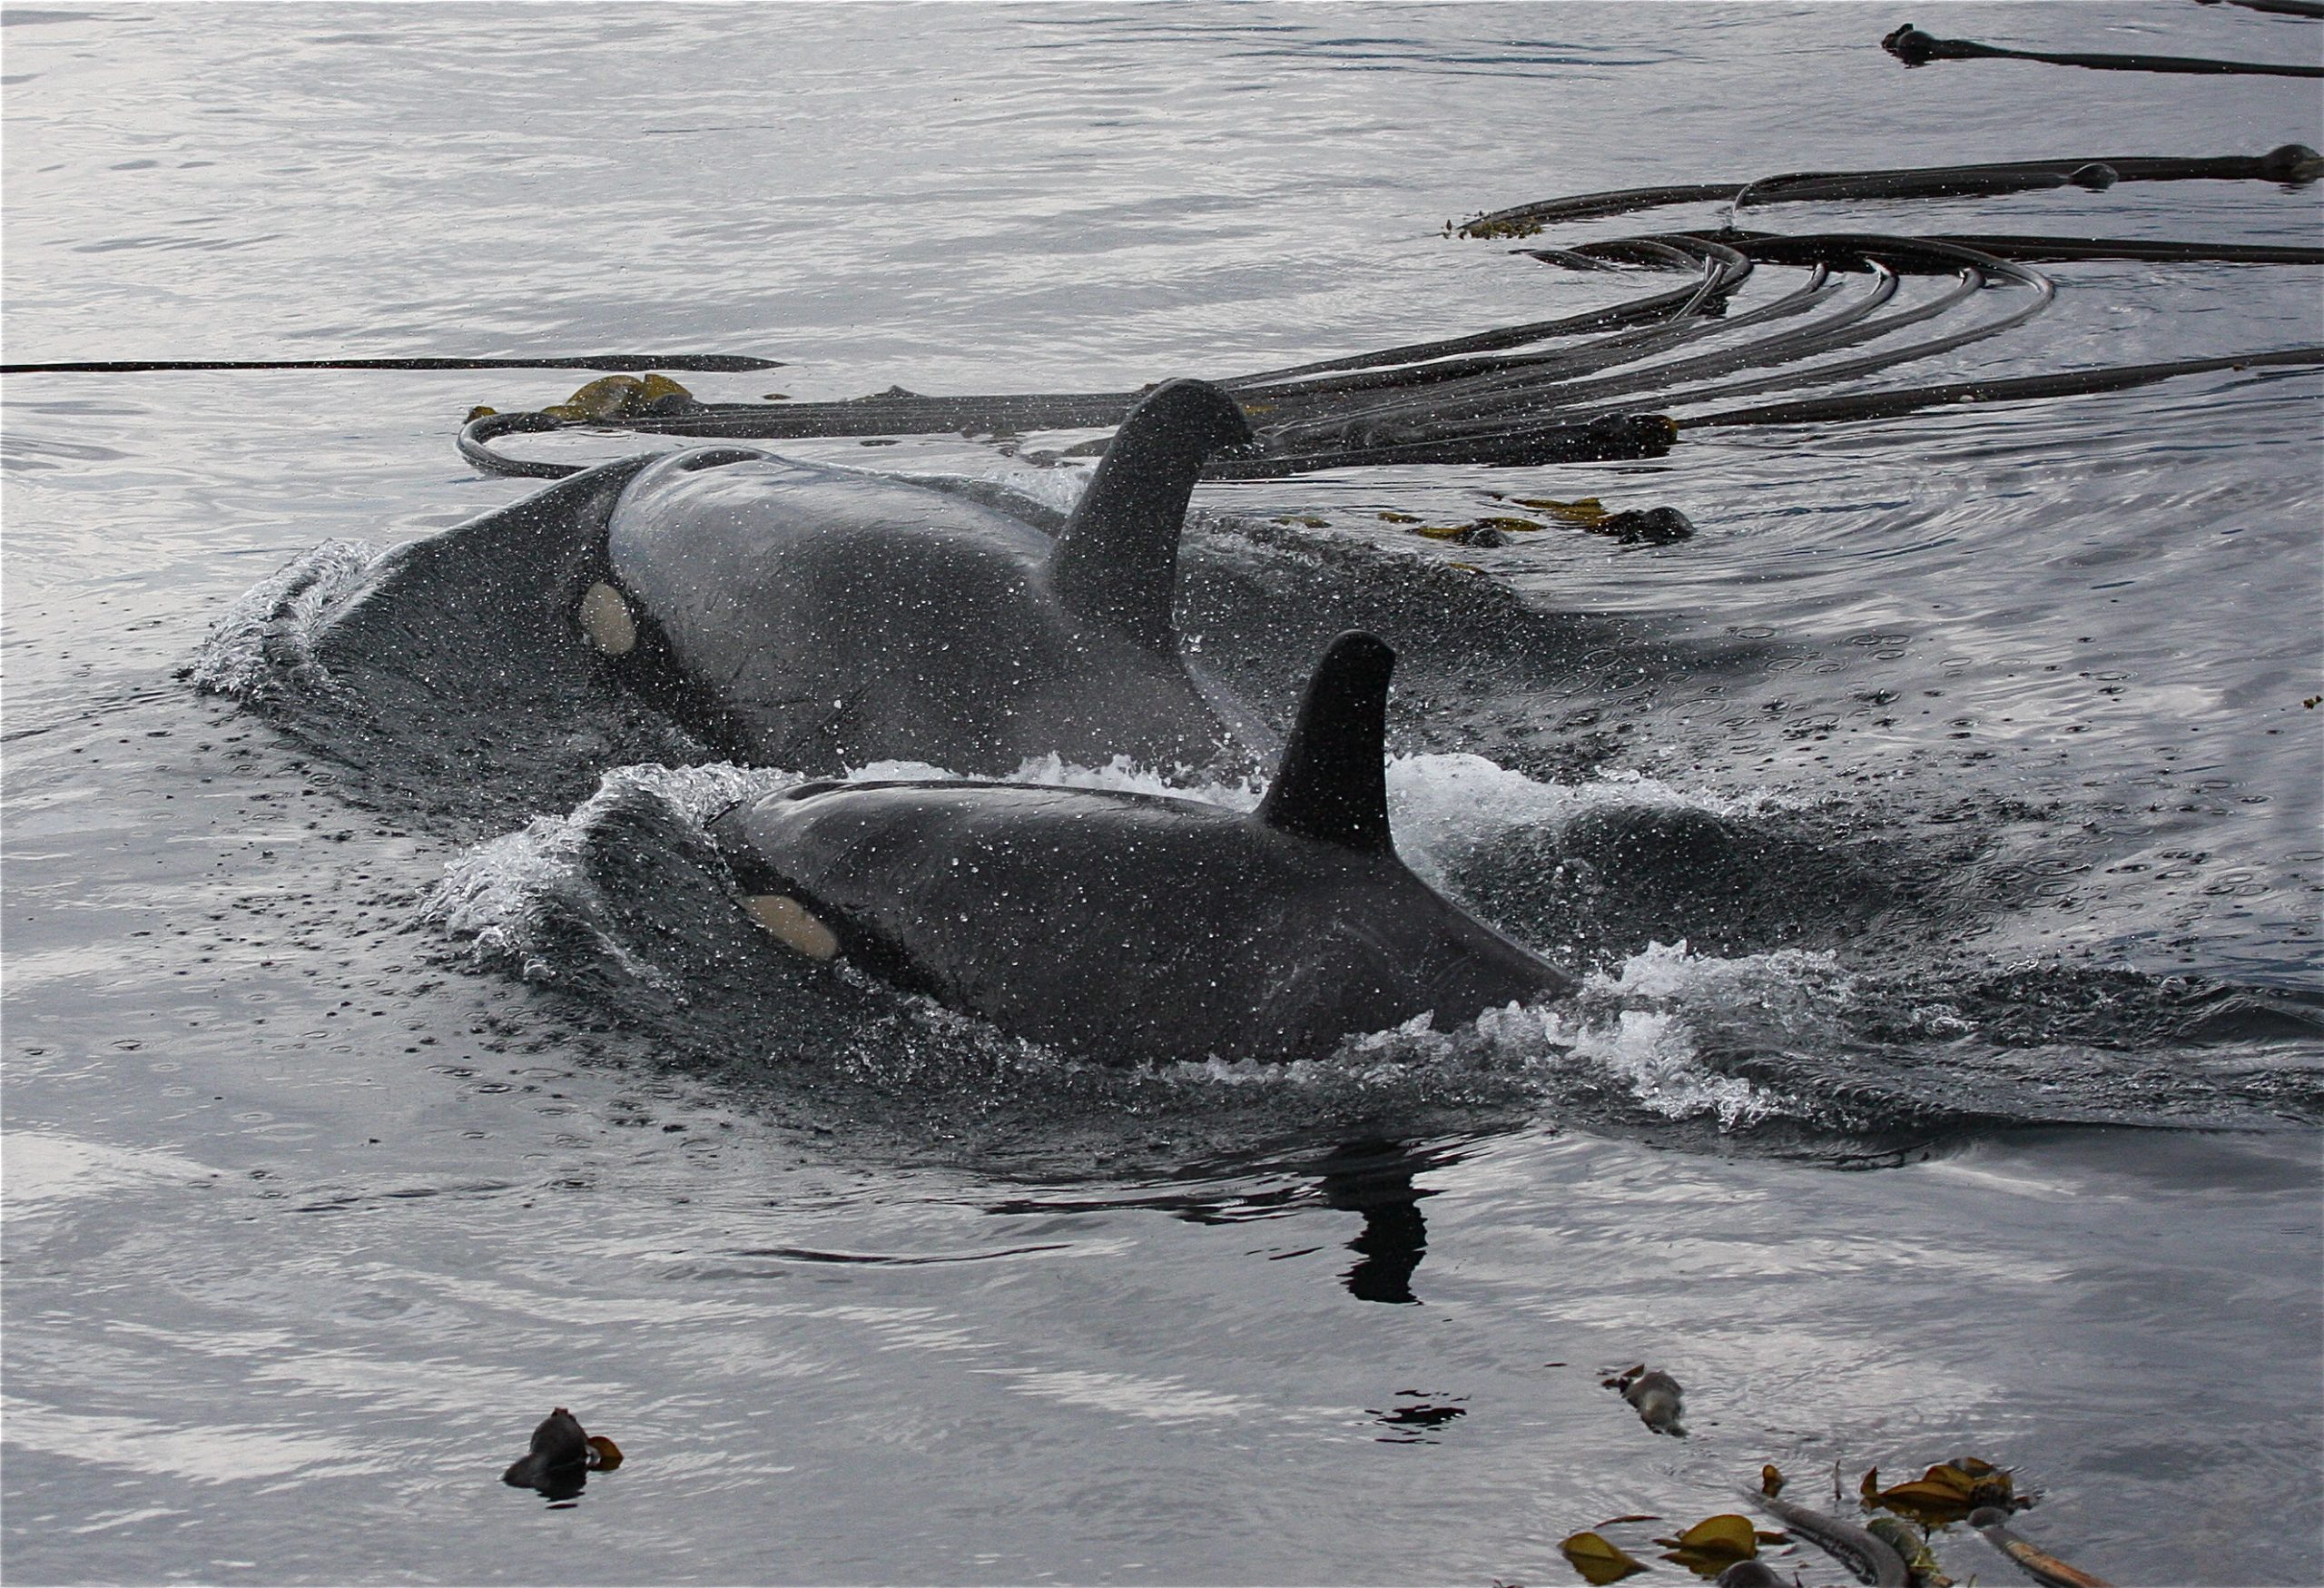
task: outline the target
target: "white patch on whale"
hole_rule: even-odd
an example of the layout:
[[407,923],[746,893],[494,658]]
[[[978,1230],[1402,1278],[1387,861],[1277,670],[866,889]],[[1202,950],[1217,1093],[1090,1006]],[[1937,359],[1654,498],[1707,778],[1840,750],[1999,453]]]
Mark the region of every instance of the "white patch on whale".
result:
[[600,652],[615,657],[626,655],[635,648],[638,632],[625,597],[612,586],[602,581],[592,584],[579,603],[576,616],[586,635]]
[[808,958],[822,961],[833,959],[839,952],[839,941],[830,928],[794,899],[783,894],[751,895],[739,901],[751,919],[785,946]]

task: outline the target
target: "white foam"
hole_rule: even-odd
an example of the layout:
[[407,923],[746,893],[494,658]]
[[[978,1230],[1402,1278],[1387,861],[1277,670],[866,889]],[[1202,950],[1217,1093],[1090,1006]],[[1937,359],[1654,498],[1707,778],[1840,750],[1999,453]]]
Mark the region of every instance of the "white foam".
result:
[[[1687,791],[1663,781],[1626,772],[1573,785],[1540,782],[1472,753],[1398,755],[1389,759],[1385,773],[1392,826],[1399,851],[1425,875],[1474,850],[1522,829],[1554,831],[1584,812],[1610,807],[1693,809],[1725,817],[1753,814],[1777,804],[1778,797],[1763,790],[1733,796]],[[1232,782],[1187,780],[1200,775],[1187,767],[1157,770],[1119,755],[1094,767],[1052,754],[1026,759],[1003,781],[1195,799],[1235,810],[1255,809],[1265,793],[1267,779],[1256,775]],[[946,781],[963,775],[923,762],[884,761],[849,771],[847,781]]]
[[253,699],[286,684],[311,666],[311,637],[325,618],[369,578],[382,552],[367,542],[334,538],[302,553],[235,599],[216,620],[196,656],[191,677],[198,689],[240,699]]
[[[686,765],[636,764],[616,768],[604,774],[591,803],[601,803],[625,788],[637,788],[657,794],[699,825],[734,804],[761,797],[803,781],[801,774],[776,768],[747,767],[723,762]],[[586,804],[575,813],[576,816],[590,807]]]
[[1610,975],[1592,975],[1564,1015],[1574,1057],[1592,1061],[1624,1083],[1645,1108],[1674,1119],[1712,1113],[1725,1129],[1797,1109],[1768,1090],[1739,1078],[1722,1076],[1700,1062],[1698,1043],[1703,1034],[1728,1027],[1744,1027],[1753,1046],[1763,1048],[1770,1040],[1813,1039],[1851,991],[1852,981],[1831,952],[1788,950],[1728,959],[1693,955],[1684,943],[1651,942]]
[[1226,784],[1209,779],[1196,784],[1183,781],[1193,773],[1183,766],[1167,774],[1138,764],[1127,756],[1117,755],[1102,766],[1091,767],[1068,763],[1055,755],[1024,760],[1009,781],[1192,799],[1245,812],[1256,806],[1264,792],[1264,784],[1255,777]]
[[1638,1102],[1649,1111],[1674,1119],[1713,1114],[1725,1130],[1757,1121],[1778,1110],[1776,1100],[1748,1080],[1718,1074],[1700,1064],[1691,1029],[1673,1013],[1624,1009],[1612,1025],[1582,1025],[1571,1033],[1571,1058],[1592,1062],[1626,1085]]
[[[1383,1076],[1398,1070],[1520,1073],[1551,1095],[1574,1080],[1590,1077],[1615,1083],[1634,1106],[1646,1113],[1670,1119],[1709,1119],[1728,1131],[1798,1110],[1800,1102],[1748,1080],[1721,1073],[1701,1057],[1705,1037],[1736,1026],[1748,1027],[1753,1046],[1763,1046],[1772,1022],[1777,1033],[1807,1031],[1824,1019],[1849,991],[1849,980],[1829,953],[1790,951],[1727,959],[1695,955],[1681,944],[1651,944],[1610,974],[1592,975],[1570,1001],[1495,1008],[1458,1028],[1438,1031],[1424,1015],[1392,1030],[1350,1038],[1329,1062],[1333,1070]],[[1224,1081],[1247,1083],[1261,1077],[1216,1065],[1185,1068]]]
[[[1328,1059],[1281,1064],[1253,1060],[1190,1060],[1152,1068],[1155,1076],[1187,1085],[1227,1088],[1310,1088],[1334,1084],[1392,1085],[1406,1080],[1513,1080],[1551,1098],[1578,1080],[1612,1082],[1633,1108],[1669,1120],[1708,1119],[1730,1131],[1787,1110],[1783,1098],[1747,1080],[1720,1074],[1699,1056],[1698,1021],[1713,1025],[1713,1016],[1668,1008],[1628,1007],[1606,1000],[1614,981],[1600,980],[1592,1000],[1497,1007],[1454,1029],[1438,1029],[1426,1013],[1389,1030],[1351,1036]],[[1686,977],[1707,987],[1737,988],[1772,972],[1763,962],[1687,959]],[[1671,971],[1663,950],[1655,956],[1660,972]]]
[[1045,469],[1000,468],[987,471],[980,477],[1068,515],[1078,503],[1094,474],[1093,467],[1060,467]]
[[[701,824],[730,805],[799,781],[792,773],[717,764],[703,766],[633,765],[605,774],[596,791],[570,814],[537,817],[525,828],[469,848],[455,859],[419,906],[417,919],[469,944],[479,962],[511,964],[525,979],[553,983],[564,974],[542,932],[545,904],[557,899],[601,904],[583,864],[596,814],[628,789],[643,789],[661,798],[692,823]],[[628,974],[646,984],[674,991],[669,974],[635,958],[610,935],[598,932],[599,946]]]
[[1555,831],[1587,812],[1615,807],[1699,810],[1718,817],[1750,816],[1778,804],[1778,797],[1762,789],[1734,796],[1682,789],[1661,780],[1622,770],[1579,785],[1540,782],[1475,754],[1459,753],[1392,756],[1387,770],[1391,825],[1399,852],[1433,881],[1437,870],[1522,830]]
[[1747,1011],[1761,1022],[1771,1019],[1790,1029],[1803,1029],[1848,995],[1853,981],[1829,951],[1784,950],[1728,959],[1695,956],[1683,940],[1674,944],[1653,943],[1628,959],[1612,977],[1593,976],[1584,992],[1598,992],[1633,1006],[1676,1008],[1700,1015],[1713,1015],[1722,1010]]
[[965,775],[931,763],[898,759],[873,762],[845,770],[839,780],[851,783],[872,782],[939,782],[961,780]]
[[527,980],[551,983],[560,979],[560,968],[546,956],[531,927],[539,900],[566,887],[581,886],[579,827],[572,817],[537,817],[526,829],[473,846],[456,858],[421,902],[415,919],[471,943],[478,961],[508,962]]

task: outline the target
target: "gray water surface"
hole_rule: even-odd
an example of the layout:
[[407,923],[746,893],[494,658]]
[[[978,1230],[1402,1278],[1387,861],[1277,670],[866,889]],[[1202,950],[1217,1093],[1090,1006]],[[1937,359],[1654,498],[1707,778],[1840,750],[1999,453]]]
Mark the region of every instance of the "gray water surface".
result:
[[[2041,1493],[2021,1530],[2117,1583],[2303,1583],[2324,1577],[2324,1046],[2318,1022],[2323,483],[2316,373],[2221,373],[2108,396],[1828,427],[1693,431],[1663,460],[1558,469],[1373,469],[1201,490],[1186,617],[1278,725],[1315,634],[1358,610],[1405,626],[1393,778],[1399,843],[1444,886],[1590,978],[1584,1000],[1466,1033],[1389,1034],[1297,1075],[1187,1063],[1137,1076],[1018,1050],[870,987],[689,1003],[683,826],[717,771],[629,771],[607,721],[507,724],[527,760],[423,776],[399,745],[195,692],[249,590],[322,542],[402,543],[526,494],[459,463],[450,436],[470,406],[538,407],[582,379],[551,371],[12,377],[5,392],[5,1538],[11,1582],[1563,1582],[1558,1539],[1632,1512],[1693,1523],[1774,1461],[1807,1492],[1975,1454]],[[1575,275],[1443,232],[1445,220],[1561,192],[1813,170],[2071,155],[2257,153],[2324,128],[2313,83],[1891,61],[1887,7],[574,7],[100,5],[4,11],[9,360],[719,350],[788,360],[765,376],[686,378],[704,398],[1105,390],[1267,368],[1621,301],[1668,279]],[[2313,268],[2057,265],[2058,302],[2017,330],[1891,372],[1893,384],[2199,356],[2324,340]],[[2105,191],[1769,211],[1769,226],[2319,242],[2318,189],[2126,182]],[[1948,6],[1932,31],[2023,46],[2314,61],[2324,26],[2221,5]],[[1650,856],[1610,894],[1570,865],[1590,813],[1649,804],[1734,838],[1742,902]],[[1578,496],[1685,510],[1699,535],[1663,548],[1550,529],[1486,550],[1422,540],[1381,512],[1453,522]],[[566,1510],[496,1480],[556,1404],[629,1455]],[[1000,477],[1068,500],[1072,478],[950,436],[803,456]],[[1600,1379],[1649,1361],[1686,1385],[1688,1438],[1651,1434]],[[1709,206],[1589,223],[1551,242],[1714,222]],[[2009,1569],[1959,1527],[1937,1540],[1955,1579]],[[605,897],[609,833],[632,844],[635,895]]]

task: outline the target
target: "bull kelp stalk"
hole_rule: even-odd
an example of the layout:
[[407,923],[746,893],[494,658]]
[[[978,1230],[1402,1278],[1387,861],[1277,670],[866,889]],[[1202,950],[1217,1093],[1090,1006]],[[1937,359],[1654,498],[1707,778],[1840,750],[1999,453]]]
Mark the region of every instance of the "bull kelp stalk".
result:
[[[1333,467],[1393,464],[1541,464],[1658,456],[1689,428],[1876,419],[1933,406],[2082,395],[2217,370],[2324,364],[2324,348],[2305,347],[2164,363],[1819,396],[1736,408],[1737,399],[1854,380],[2003,333],[2043,311],[2057,288],[2034,263],[2124,258],[2154,262],[2324,263],[2324,250],[2230,243],[1992,234],[1916,236],[1854,232],[1787,235],[1730,225],[1518,251],[1561,268],[1683,270],[1692,282],[1604,309],[1221,379],[1248,417],[1256,440],[1212,459],[1203,475],[1217,481],[1275,478]],[[460,433],[460,451],[485,471],[557,478],[576,466],[509,458],[492,449],[497,438],[595,423],[642,433],[763,439],[959,433],[1011,439],[1028,431],[1114,427],[1138,392],[929,397],[900,390],[839,403],[700,403],[674,385],[660,399],[593,412],[478,413]],[[2186,158],[2117,156],[1775,175],[1746,182],[1654,187],[1539,201],[1482,215],[1456,230],[1467,237],[1531,237],[1545,224],[1712,199],[1742,210],[1792,202],[1947,197],[2153,181],[2313,181],[2324,160],[2304,144],[2285,144],[2263,155]],[[1729,301],[1760,265],[1804,268],[1804,281],[1767,303],[1729,314]],[[1913,301],[1902,297],[1906,277],[1951,276],[1951,284]]]
[[42,373],[131,373],[180,371],[337,370],[389,370],[410,371],[538,369],[569,369],[616,373],[676,370],[687,372],[741,373],[763,371],[784,367],[783,360],[746,355],[606,353],[598,355],[478,357],[425,356],[264,360],[95,360],[0,364],[0,375]]
[[1549,224],[1600,218],[1687,202],[1729,202],[1741,207],[1785,202],[1938,198],[2059,189],[2070,185],[2101,189],[2118,182],[2214,180],[2304,184],[2324,174],[2324,155],[2303,144],[2287,143],[2259,156],[2234,155],[2212,157],[2099,156],[1844,172],[1785,173],[1749,181],[1625,189],[1531,202],[1478,215],[1457,228],[1463,236],[1485,239],[1531,235]]
[[[1414,464],[1532,465],[1659,457],[1689,428],[1882,418],[1935,405],[2046,398],[2109,390],[2200,371],[2324,363],[2324,348],[2302,347],[2183,361],[1819,396],[1739,408],[1737,399],[1854,380],[2003,333],[2044,310],[2057,289],[2034,263],[2104,259],[2283,265],[2324,263],[2324,249],[2211,242],[1997,234],[1772,233],[1728,225],[1516,251],[1560,268],[1685,271],[1691,281],[1598,310],[1223,378],[1256,438],[1211,459],[1206,479],[1265,479],[1335,467]],[[10,373],[182,370],[583,368],[620,371],[539,412],[474,412],[459,435],[460,452],[485,472],[561,478],[580,466],[505,456],[490,444],[504,436],[587,428],[725,439],[879,438],[950,431],[1011,439],[1029,431],[1117,427],[1140,391],[930,397],[900,390],[841,402],[705,403],[651,369],[729,372],[775,368],[779,361],[736,355],[605,354],[586,357],[357,359],[264,361],[136,360],[5,366]],[[2188,159],[2119,156],[1767,176],[1748,182],[1655,187],[1538,201],[1478,216],[1457,230],[1467,237],[1531,237],[1551,222],[1601,217],[1678,202],[1724,199],[1735,211],[1792,202],[1956,196],[2149,181],[2222,180],[2303,183],[2324,173],[2324,156],[2289,143],[2262,155]],[[1729,314],[1728,303],[1761,265],[1805,269],[1801,283],[1762,305]],[[1951,283],[1915,301],[1905,296],[1905,280],[1950,276]]]
[[2324,77],[2324,67],[2297,64],[2264,63],[2140,54],[2132,54],[2037,51],[1992,45],[1968,40],[1940,38],[1906,24],[1883,38],[1882,48],[1912,68],[1940,60],[2006,59],[2093,69],[2175,74],[2229,75],[2265,75],[2310,78]]

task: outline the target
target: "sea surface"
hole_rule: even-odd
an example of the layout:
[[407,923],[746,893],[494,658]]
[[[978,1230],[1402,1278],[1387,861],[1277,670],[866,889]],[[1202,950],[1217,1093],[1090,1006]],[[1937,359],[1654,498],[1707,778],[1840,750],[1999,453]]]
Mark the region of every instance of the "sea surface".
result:
[[[1398,843],[1423,874],[1585,979],[1573,1001],[1364,1036],[1312,1065],[1146,1067],[1032,1050],[846,972],[742,975],[702,819],[782,770],[734,768],[616,698],[440,668],[442,697],[304,696],[312,592],[356,587],[371,556],[524,497],[452,449],[470,407],[538,408],[587,378],[569,371],[21,374],[5,383],[5,1147],[0,1149],[0,1569],[11,1583],[1569,1583],[1558,1541],[1598,1525],[1652,1562],[1651,1534],[1737,1508],[1770,1462],[1817,1504],[1965,1455],[2014,1469],[2027,1537],[2115,1583],[2301,1583],[2324,1580],[2324,377],[2231,370],[2115,393],[1832,424],[1689,429],[1665,459],[1582,467],[1356,469],[1198,491],[1179,616],[1189,643],[1277,729],[1324,637],[1363,622],[1403,651],[1389,774]],[[1891,5],[179,5],[0,11],[7,361],[743,351],[784,369],[680,379],[704,399],[1102,390],[1261,370],[1624,302],[1673,278],[1561,270],[1445,225],[1510,203],[1603,189],[1963,161],[2245,153],[2324,138],[2315,83],[1890,59]],[[2316,267],[2094,262],[2045,266],[2057,299],[2024,324],[1854,382],[1892,386],[2262,350],[2324,340]],[[2057,233],[2318,245],[2324,188],[2128,182],[2003,196],[1750,208],[1765,229]],[[2022,46],[2316,63],[2324,24],[2162,1],[1933,9],[1932,32]],[[1085,478],[1072,435],[796,443],[803,457],[1000,481],[1060,506]],[[497,1480],[556,1405],[627,1453],[562,1506]],[[1524,501],[1679,508],[1692,539],[1623,546]],[[1249,804],[1257,787],[1119,764],[1024,774]],[[1684,1435],[1652,1431],[1603,1380],[1649,1364],[1684,1386]],[[1719,222],[1701,204],[1553,229],[1549,244]],[[1956,1580],[2012,1570],[1960,1525],[1935,1541]],[[609,433],[530,444],[580,461],[659,445]],[[1412,531],[1533,513],[1497,547]],[[1812,1549],[1777,1556],[1812,1585],[1846,1578]],[[1804,279],[1764,266],[1738,312]]]

